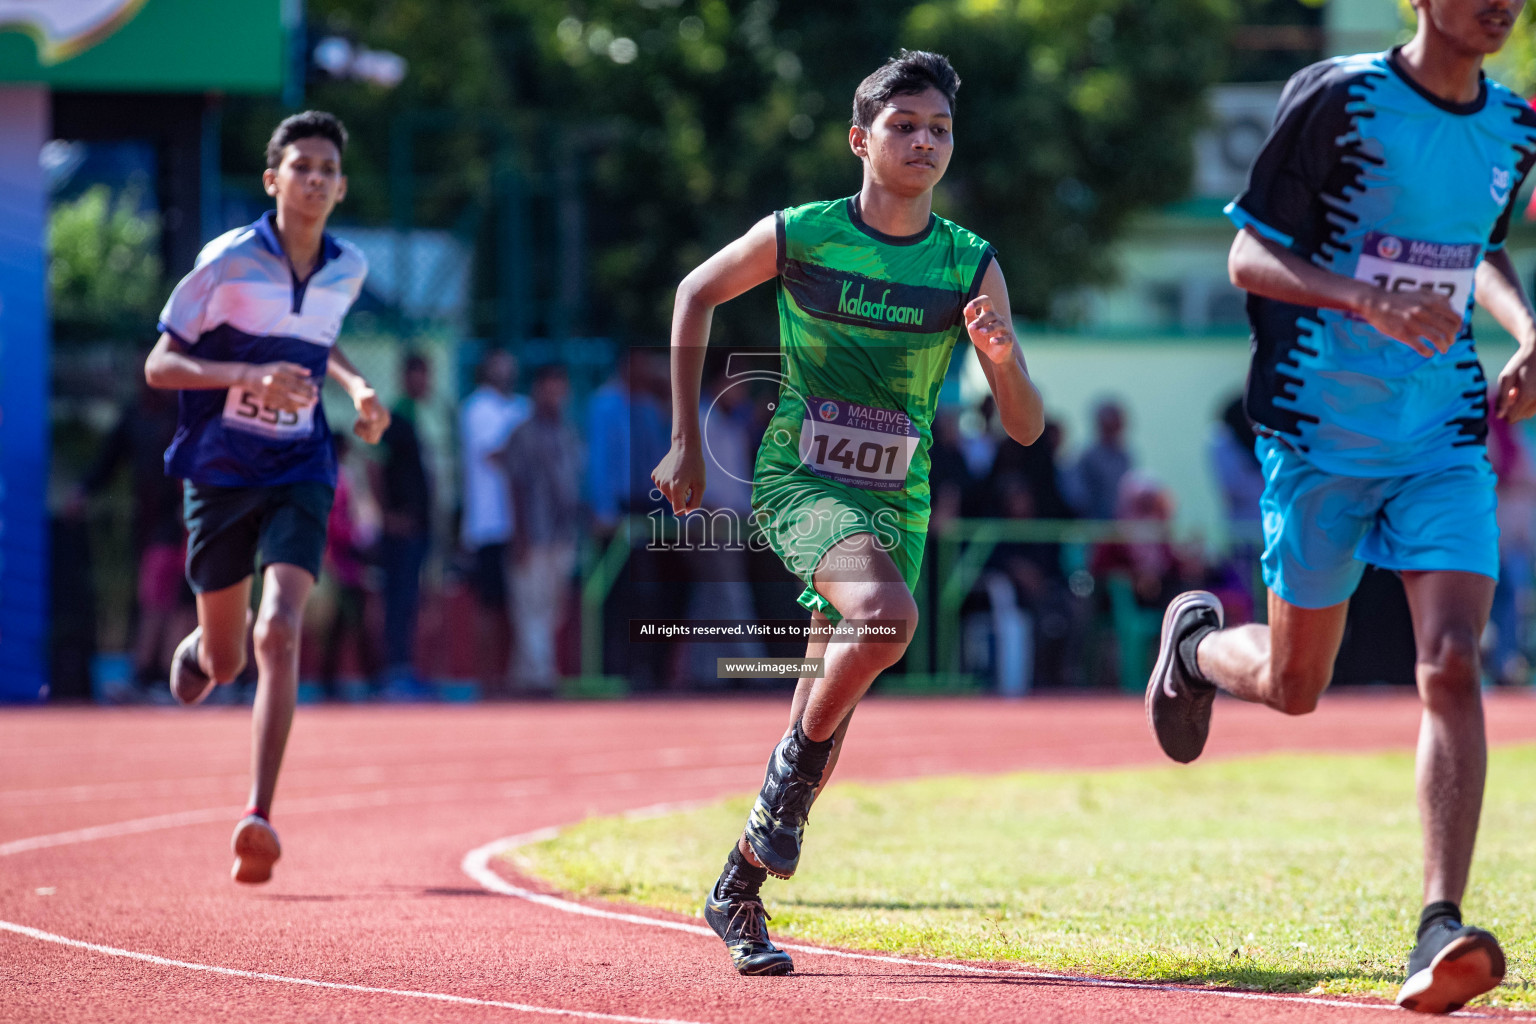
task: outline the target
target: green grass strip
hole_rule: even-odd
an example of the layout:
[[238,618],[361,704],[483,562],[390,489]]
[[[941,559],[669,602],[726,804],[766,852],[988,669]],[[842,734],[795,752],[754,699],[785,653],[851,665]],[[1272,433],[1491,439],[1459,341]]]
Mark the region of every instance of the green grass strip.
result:
[[[814,808],[801,872],[790,882],[769,881],[764,892],[775,936],[898,954],[1009,962],[1053,971],[1275,991],[1392,996],[1400,984],[1418,916],[1422,861],[1410,755],[1281,756],[1153,769],[936,778],[886,785],[834,783]],[[751,803],[746,797],[647,820],[592,819],[512,855],[518,867],[567,892],[697,914]],[[1472,883],[1464,908],[1469,921],[1496,932],[1510,959],[1506,983],[1481,1005],[1536,1008],[1536,746],[1494,750]]]

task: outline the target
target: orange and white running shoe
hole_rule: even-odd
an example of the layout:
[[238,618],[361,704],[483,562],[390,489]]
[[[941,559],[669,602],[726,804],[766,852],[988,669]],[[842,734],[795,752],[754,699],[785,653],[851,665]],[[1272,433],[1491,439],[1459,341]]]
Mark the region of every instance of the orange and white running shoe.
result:
[[273,866],[281,855],[281,847],[276,833],[266,818],[256,813],[249,813],[238,822],[232,837],[231,844],[235,859],[232,871],[233,881],[252,885],[270,881]]

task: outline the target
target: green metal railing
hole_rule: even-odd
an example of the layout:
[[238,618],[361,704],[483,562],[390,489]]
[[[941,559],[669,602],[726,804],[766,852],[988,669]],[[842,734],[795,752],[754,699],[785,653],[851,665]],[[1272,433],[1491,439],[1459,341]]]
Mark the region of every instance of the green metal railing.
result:
[[[928,608],[930,588],[927,566],[916,590],[921,622],[907,649],[907,677],[885,680],[886,688],[914,692],[977,690],[980,684],[963,671],[960,640],[961,610],[999,544],[1059,544],[1063,571],[1069,577],[1088,568],[1091,546],[1106,543],[1178,543],[1180,539],[1168,524],[1159,522],[1032,519],[957,519],[930,533],[932,572],[936,574],[936,608]],[[580,676],[565,681],[564,692],[574,696],[622,696],[628,689],[624,678],[603,674],[605,605],[630,556],[637,538],[649,536],[642,518],[634,517],[622,522],[609,538],[588,541],[582,556]],[[1139,607],[1128,580],[1112,577],[1103,581],[1109,596],[1110,616],[1121,650],[1121,686],[1144,685],[1147,641],[1156,634],[1161,611]],[[1248,534],[1234,534],[1231,543],[1259,543],[1257,526]],[[1255,564],[1254,595],[1264,593]],[[1257,602],[1256,611],[1262,615],[1263,602]]]

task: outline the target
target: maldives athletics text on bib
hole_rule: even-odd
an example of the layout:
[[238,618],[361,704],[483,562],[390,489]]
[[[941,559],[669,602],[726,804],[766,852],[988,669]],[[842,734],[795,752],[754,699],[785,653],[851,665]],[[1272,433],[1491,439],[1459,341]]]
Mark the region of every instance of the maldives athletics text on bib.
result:
[[913,456],[921,440],[917,427],[905,412],[877,408],[830,398],[810,397],[801,428],[799,446],[801,460],[817,474],[850,486],[871,490],[894,491],[904,487]]
[[1456,311],[1464,313],[1471,296],[1475,273],[1483,247],[1475,243],[1441,243],[1417,240],[1372,231],[1367,234],[1355,270],[1355,278],[1388,291],[1422,290],[1442,294]]

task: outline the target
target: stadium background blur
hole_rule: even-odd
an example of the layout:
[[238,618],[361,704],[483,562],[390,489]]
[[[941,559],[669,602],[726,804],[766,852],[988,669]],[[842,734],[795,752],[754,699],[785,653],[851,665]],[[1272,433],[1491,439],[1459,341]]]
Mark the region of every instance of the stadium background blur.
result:
[[[859,165],[846,151],[847,101],[859,79],[899,46],[946,51],[961,72],[956,155],[935,207],[998,245],[1030,365],[1055,427],[1030,451],[1012,444],[991,421],[975,357],[957,352],[936,434],[934,524],[920,592],[925,624],[906,660],[876,686],[887,693],[1140,689],[1165,597],[1193,583],[1219,589],[1237,616],[1255,615],[1256,469],[1232,410],[1249,358],[1242,296],[1225,279],[1231,228],[1219,209],[1239,189],[1289,73],[1326,55],[1383,48],[1407,37],[1412,12],[1390,0],[1074,0],[940,0],[933,2],[766,0],[274,0],[204,7],[193,0],[69,0],[88,30],[64,46],[19,3],[0,1],[0,137],[32,108],[46,205],[46,315],[36,335],[52,348],[32,401],[46,420],[46,532],[7,528],[4,604],[47,600],[42,629],[0,631],[9,698],[163,700],[163,650],[184,632],[188,606],[171,573],[175,508],[150,459],[169,414],[139,387],[158,309],[206,239],[255,219],[269,204],[259,185],[266,136],[283,114],[309,106],[336,112],[350,128],[349,195],[331,227],[368,253],[371,275],[341,339],[390,405],[402,399],[402,358],[422,354],[430,387],[414,406],[433,503],[409,668],[381,666],[386,612],[381,457],[353,448],[346,460],[352,507],[305,632],[304,697],[427,699],[777,689],[786,681],[716,679],[715,656],[801,653],[792,645],[635,643],[629,618],[792,618],[795,587],[773,560],[750,553],[724,566],[645,543],[659,517],[643,478],[666,446],[665,342],[675,283],[702,258],[774,208],[856,191]],[[515,560],[569,543],[575,563],[541,591],[555,674],[526,661],[532,639],[477,606],[474,555],[463,543],[463,407],[490,352],[514,354],[520,394],[565,370],[564,416],[580,453],[559,462],[570,495],[520,495],[522,517],[563,526],[511,539]],[[1527,430],[1495,431],[1507,576],[1487,641],[1490,683],[1529,685],[1536,606],[1531,570],[1536,494]],[[748,459],[761,429],[764,383],[733,390],[734,359],[777,344],[772,291],[763,287],[717,313],[705,393],[736,392],[716,437]],[[1412,655],[1400,585],[1372,572],[1358,596],[1336,681],[1410,683]],[[18,280],[0,264],[7,443],[5,502],[18,502],[16,421]],[[1490,72],[1528,95],[1536,88],[1536,30],[1529,10]],[[1511,340],[1481,313],[1476,324],[1485,368],[1501,365]],[[1536,267],[1536,228],[1515,226],[1509,248],[1529,287]],[[361,609],[364,638],[331,651],[348,602]],[[28,686],[16,644],[39,644],[46,687]],[[715,473],[711,500],[738,509],[743,496]],[[350,408],[327,391],[333,426],[350,424]],[[47,584],[13,578],[31,556]]]

